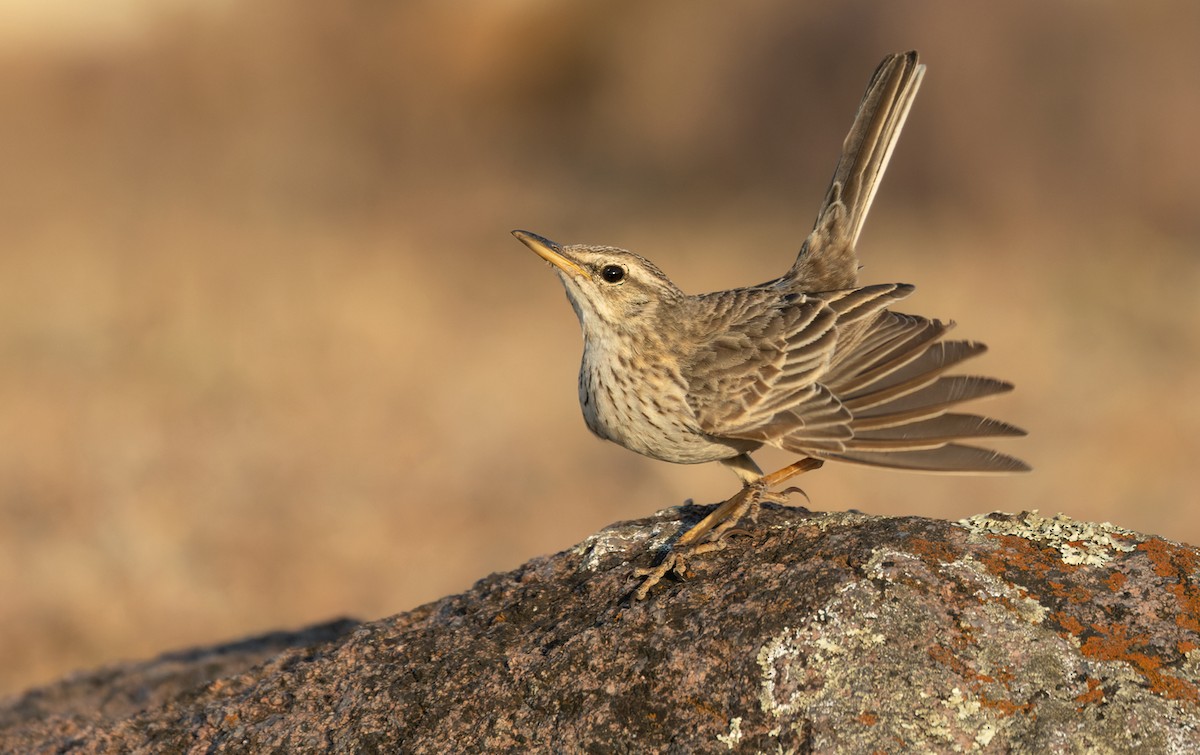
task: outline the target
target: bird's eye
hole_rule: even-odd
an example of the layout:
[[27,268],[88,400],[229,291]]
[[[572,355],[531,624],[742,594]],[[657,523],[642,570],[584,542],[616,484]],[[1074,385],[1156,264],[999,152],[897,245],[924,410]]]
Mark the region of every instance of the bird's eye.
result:
[[604,265],[601,271],[602,278],[608,283],[613,284],[620,282],[625,276],[626,272],[624,268],[615,264]]

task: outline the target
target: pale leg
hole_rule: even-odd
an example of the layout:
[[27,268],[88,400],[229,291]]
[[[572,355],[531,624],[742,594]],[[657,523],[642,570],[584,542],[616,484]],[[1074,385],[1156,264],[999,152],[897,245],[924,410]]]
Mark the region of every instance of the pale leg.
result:
[[[687,570],[687,558],[725,548],[724,535],[746,516],[755,521],[764,496],[769,489],[807,471],[819,468],[823,463],[820,459],[806,458],[765,476],[748,456],[742,455],[726,462],[745,482],[743,489],[721,505],[682,535],[657,566],[635,570],[635,576],[646,577],[634,596],[641,601],[651,588],[670,572],[682,575]],[[707,539],[698,543],[707,534]]]

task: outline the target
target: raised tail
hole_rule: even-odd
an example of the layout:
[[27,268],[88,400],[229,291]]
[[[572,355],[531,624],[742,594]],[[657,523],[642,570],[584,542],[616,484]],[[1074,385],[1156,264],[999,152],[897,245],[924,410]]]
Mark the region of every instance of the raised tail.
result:
[[843,144],[843,150],[813,230],[806,239],[794,264],[785,279],[791,279],[794,289],[809,292],[830,291],[854,287],[857,283],[858,262],[855,247],[870,207],[923,77],[925,66],[918,64],[918,53],[911,51],[886,57],[873,75],[861,102],[853,124]]

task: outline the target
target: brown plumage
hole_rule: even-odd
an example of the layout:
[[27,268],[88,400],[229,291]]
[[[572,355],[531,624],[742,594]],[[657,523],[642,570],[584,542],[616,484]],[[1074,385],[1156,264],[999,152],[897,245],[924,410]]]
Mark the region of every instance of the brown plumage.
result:
[[[607,246],[561,245],[525,231],[513,234],[557,269],[585,335],[578,393],[588,427],[598,435],[648,456],[677,463],[724,462],[742,478],[747,488],[727,504],[726,514],[686,534],[679,543],[690,544],[711,531],[711,541],[690,546],[693,553],[721,546],[720,537],[745,510],[754,513],[768,485],[785,479],[787,469],[765,478],[748,454],[766,444],[813,458],[919,471],[981,473],[1028,470],[1020,460],[961,441],[1024,434],[1021,430],[993,419],[950,411],[962,402],[1010,390],[1010,384],[988,378],[943,374],[958,363],[985,351],[975,342],[941,340],[952,324],[889,310],[914,290],[904,283],[857,287],[856,241],[925,69],[912,52],[885,58],[868,86],[816,223],[787,274],[761,285],[700,295],[685,295],[653,263],[628,251]],[[683,569],[680,549],[651,574],[639,596],[669,569]]]

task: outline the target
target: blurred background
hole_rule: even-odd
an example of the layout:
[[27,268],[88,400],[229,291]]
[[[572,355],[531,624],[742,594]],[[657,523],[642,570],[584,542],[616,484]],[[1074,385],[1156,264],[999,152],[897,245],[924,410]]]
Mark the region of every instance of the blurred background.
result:
[[[810,227],[867,78],[884,54],[917,47],[930,70],[860,243],[863,281],[916,283],[907,311],[958,320],[958,334],[992,346],[971,369],[1015,381],[1017,391],[980,407],[1031,432],[1000,447],[1033,463],[1034,474],[1008,478],[938,478],[832,465],[802,480],[813,509],[958,518],[992,510],[1060,512],[1200,544],[1200,302],[1200,4],[1099,2],[971,4],[600,2],[373,1],[5,0],[0,22],[0,695],[84,667],[348,615],[376,619],[468,587],[476,578],[570,546],[609,523],[684,502],[718,502],[738,487],[727,470],[658,463],[589,436],[576,403],[579,328],[552,271],[507,234],[522,227],[561,241],[616,244],[648,255],[690,293],[761,282],[785,271]],[[764,468],[792,460],[764,452]]]

